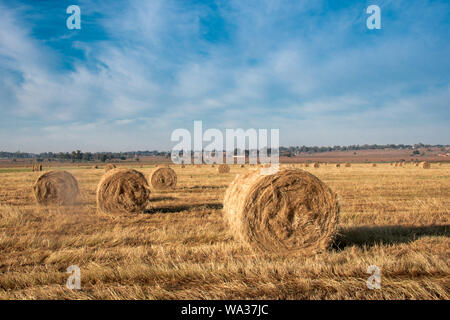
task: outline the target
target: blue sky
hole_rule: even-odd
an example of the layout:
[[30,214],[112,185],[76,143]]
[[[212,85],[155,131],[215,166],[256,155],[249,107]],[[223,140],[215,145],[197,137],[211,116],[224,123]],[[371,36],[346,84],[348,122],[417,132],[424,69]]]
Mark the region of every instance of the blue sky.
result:
[[[170,141],[170,133],[177,128],[193,129],[193,120],[203,120],[203,128],[253,128],[280,129],[280,145],[342,145],[372,143],[450,143],[450,2],[418,0],[328,1],[288,1],[249,0],[211,1],[154,0],[144,1],[0,1],[0,150],[11,151],[116,151],[170,149],[175,143]],[[372,4],[381,6],[382,30],[368,30],[366,8]],[[74,4],[81,7],[81,30],[68,30],[66,8]]]

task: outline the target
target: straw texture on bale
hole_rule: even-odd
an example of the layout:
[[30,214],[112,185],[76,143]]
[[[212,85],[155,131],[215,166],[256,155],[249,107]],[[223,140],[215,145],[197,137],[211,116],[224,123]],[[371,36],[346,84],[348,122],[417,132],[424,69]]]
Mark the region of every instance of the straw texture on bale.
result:
[[420,167],[425,169],[429,169],[431,166],[429,162],[424,161],[420,163]]
[[78,195],[79,191],[77,180],[69,173],[65,171],[50,171],[41,175],[37,180],[33,186],[33,192],[37,202],[42,205],[70,205],[74,204]]
[[230,168],[229,165],[225,164],[221,164],[220,166],[219,164],[218,171],[220,173],[228,173],[230,172]]
[[102,212],[107,213],[134,213],[143,211],[148,203],[150,195],[150,189],[147,181],[144,175],[140,172],[133,169],[112,169],[103,176],[98,185],[97,190],[97,209]]
[[117,167],[113,164],[107,164],[105,168],[105,172],[107,172],[111,170],[116,168]]
[[166,167],[163,167],[153,170],[150,176],[150,183],[153,188],[161,190],[169,189],[173,189],[176,187],[177,181],[177,176],[175,172],[172,168]]
[[264,252],[284,254],[304,254],[322,251],[330,245],[337,231],[339,208],[336,194],[325,184],[313,175],[305,171],[297,169],[283,169],[272,175],[261,175],[259,170],[252,170],[237,176],[227,189],[224,200],[224,216],[234,236],[257,250]]

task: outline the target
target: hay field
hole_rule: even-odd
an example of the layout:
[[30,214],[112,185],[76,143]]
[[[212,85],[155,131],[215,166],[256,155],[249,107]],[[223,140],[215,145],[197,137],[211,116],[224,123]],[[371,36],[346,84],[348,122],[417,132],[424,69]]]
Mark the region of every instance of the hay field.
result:
[[[423,169],[415,166],[395,167],[385,164],[354,164],[349,168],[321,164],[319,168],[301,168],[316,175],[337,193],[341,208],[339,234],[334,246],[324,253],[307,257],[282,257],[272,254],[263,256],[254,254],[250,248],[234,239],[222,219],[222,201],[227,187],[237,173],[246,171],[249,167],[231,166],[230,173],[218,174],[217,168],[188,166],[174,168],[178,176],[176,190],[152,191],[151,203],[143,213],[111,215],[97,213],[95,191],[105,170],[86,168],[66,168],[78,181],[81,194],[78,204],[68,207],[41,207],[36,204],[30,189],[40,173],[13,169],[0,171],[0,299],[450,299],[450,273],[450,164]],[[81,290],[68,290],[65,285],[68,275],[65,270],[71,265],[78,265],[81,270]],[[378,265],[381,269],[381,290],[369,290],[366,285],[368,265]],[[148,177],[153,167],[137,168]]]

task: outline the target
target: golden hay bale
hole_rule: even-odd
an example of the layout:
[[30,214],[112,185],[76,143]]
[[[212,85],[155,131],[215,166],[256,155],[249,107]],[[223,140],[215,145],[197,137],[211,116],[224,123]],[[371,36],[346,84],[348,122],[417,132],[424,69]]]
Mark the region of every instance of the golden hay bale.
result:
[[230,168],[229,165],[225,164],[221,164],[220,166],[219,164],[218,171],[220,173],[228,173],[230,172]]
[[210,166],[214,168],[216,166],[213,164]]
[[107,172],[111,170],[116,168],[117,167],[113,164],[107,164],[105,168],[105,172]]
[[351,167],[351,163],[347,163],[346,162],[345,167]]
[[340,164],[338,163],[336,163],[336,168],[340,168]]
[[309,165],[310,164],[306,163],[305,162],[304,167],[309,167]]
[[314,163],[313,167],[315,168],[319,168],[320,166],[320,164],[316,162],[317,163]]
[[150,175],[150,183],[153,188],[161,190],[169,189],[173,189],[176,187],[177,181],[177,176],[175,172],[172,168],[166,167],[162,167],[152,171]]
[[376,167],[377,165],[378,164],[374,163],[373,162],[372,167]]
[[329,187],[315,176],[305,171],[297,169],[283,169],[272,175],[261,175],[259,170],[253,170],[237,176],[227,189],[224,200],[224,217],[235,237],[262,251],[285,254],[316,252],[326,249],[330,245],[337,230],[339,207],[336,196]]
[[149,200],[150,194],[150,189],[147,181],[144,175],[140,172],[133,169],[112,169],[103,176],[97,187],[97,208],[100,212],[109,213],[131,213],[140,212],[144,210]]
[[245,165],[243,164],[240,165],[241,168],[245,168]]
[[42,205],[70,205],[74,204],[79,192],[77,180],[69,173],[65,171],[48,171],[39,177],[33,186],[33,192],[37,202]]
[[429,169],[431,166],[429,162],[425,161],[424,161],[420,163],[420,167],[425,169]]

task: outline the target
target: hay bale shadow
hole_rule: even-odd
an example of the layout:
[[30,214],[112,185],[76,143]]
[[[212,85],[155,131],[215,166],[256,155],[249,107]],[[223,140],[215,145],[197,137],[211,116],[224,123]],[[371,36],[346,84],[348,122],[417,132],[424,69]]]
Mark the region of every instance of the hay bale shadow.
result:
[[168,213],[176,213],[184,211],[206,209],[217,210],[221,210],[223,207],[223,205],[219,203],[200,203],[202,204],[180,205],[176,205],[159,207],[155,207],[148,209],[147,208],[144,212],[145,214]]
[[439,226],[432,225],[428,226],[372,226],[353,227],[340,230],[333,243],[332,249],[340,251],[349,246],[370,247],[376,245],[389,245],[413,242],[422,237],[429,236],[441,236],[450,237],[450,225],[441,225]]

